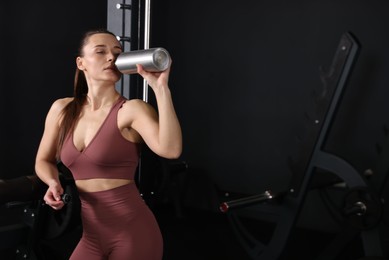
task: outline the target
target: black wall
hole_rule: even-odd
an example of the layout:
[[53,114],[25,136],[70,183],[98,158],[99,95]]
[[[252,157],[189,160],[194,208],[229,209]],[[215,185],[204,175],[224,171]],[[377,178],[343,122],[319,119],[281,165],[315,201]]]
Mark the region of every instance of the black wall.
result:
[[[365,1],[361,0],[347,1],[327,0],[307,1],[233,1],[217,0],[204,2],[192,1],[165,0],[152,2],[152,27],[151,46],[161,46],[169,50],[173,59],[173,67],[170,83],[177,112],[182,124],[184,139],[184,152],[181,158],[188,162],[193,186],[187,189],[202,198],[199,203],[205,205],[210,198],[203,196],[207,181],[226,191],[257,193],[270,188],[284,188],[288,186],[291,175],[287,162],[288,157],[294,155],[298,146],[295,140],[305,122],[304,113],[312,107],[312,91],[321,85],[319,67],[329,67],[341,35],[350,30],[362,44],[361,52],[350,79],[326,147],[330,151],[346,159],[360,172],[373,166],[377,157],[376,144],[384,141],[383,127],[387,122],[388,106],[389,34],[387,28],[389,21],[389,3],[383,0]],[[59,97],[71,95],[73,78],[75,53],[81,33],[87,29],[106,26],[106,1],[1,1],[2,26],[1,92],[1,164],[0,179],[32,174],[35,154],[42,133],[45,115],[51,103]]]
[[76,1],[29,1],[25,0],[17,1],[8,0],[0,2],[2,32],[1,75],[1,107],[0,112],[2,120],[1,133],[1,162],[0,179],[33,174],[35,155],[43,131],[45,116],[52,102],[57,98],[72,95],[73,77],[75,69],[75,59],[79,40],[83,32],[88,29],[100,27],[106,27],[106,1],[102,0]]

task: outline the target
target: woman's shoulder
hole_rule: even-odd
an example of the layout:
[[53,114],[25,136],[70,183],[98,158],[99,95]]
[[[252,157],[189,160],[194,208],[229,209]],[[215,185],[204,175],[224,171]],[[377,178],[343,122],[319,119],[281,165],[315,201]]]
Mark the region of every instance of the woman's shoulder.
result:
[[65,98],[61,98],[57,99],[52,103],[51,110],[61,111],[61,110],[75,98],[71,97],[63,97]]
[[156,112],[153,106],[145,101],[141,99],[131,99],[126,101],[122,106],[123,110],[122,108],[123,115],[124,114],[133,119],[140,117],[138,116],[147,115],[154,115]]
[[141,99],[133,98],[135,99],[130,99],[126,100],[124,104],[123,103],[123,108],[132,110],[137,109],[145,109],[151,106],[150,105],[150,104]]

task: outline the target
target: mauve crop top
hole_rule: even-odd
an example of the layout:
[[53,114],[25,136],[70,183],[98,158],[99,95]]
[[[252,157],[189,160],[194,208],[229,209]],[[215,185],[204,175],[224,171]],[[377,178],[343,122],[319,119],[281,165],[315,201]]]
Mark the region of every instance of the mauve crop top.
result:
[[64,141],[60,156],[62,161],[69,169],[72,173],[75,180],[98,178],[121,179],[134,179],[135,172],[139,159],[140,146],[136,143],[126,140],[122,135],[117,124],[117,117],[118,111],[126,100],[124,97],[121,97],[113,106],[94,137],[82,152],[78,151],[73,142],[73,133],[70,133]]

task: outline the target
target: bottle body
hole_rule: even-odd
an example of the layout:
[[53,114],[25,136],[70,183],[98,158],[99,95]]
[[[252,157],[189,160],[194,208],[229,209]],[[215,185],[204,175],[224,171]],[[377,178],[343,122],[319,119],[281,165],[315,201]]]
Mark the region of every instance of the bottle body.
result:
[[159,48],[153,48],[142,50],[137,50],[128,52],[124,52],[119,55],[115,63],[119,71],[124,74],[133,74],[137,72],[136,64],[141,64],[146,71],[154,72],[158,72],[166,70],[170,65],[170,56],[166,49],[158,47]]

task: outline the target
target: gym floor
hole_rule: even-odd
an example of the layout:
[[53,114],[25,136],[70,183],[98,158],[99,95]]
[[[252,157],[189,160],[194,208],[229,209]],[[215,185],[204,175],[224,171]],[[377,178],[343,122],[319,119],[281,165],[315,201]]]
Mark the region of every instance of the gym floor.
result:
[[[173,210],[163,209],[157,211],[156,215],[164,235],[165,243],[165,249],[164,260],[196,260],[200,259],[205,260],[213,260],[217,259],[230,260],[251,260],[236,237],[227,217],[223,214],[192,209],[187,209],[185,216],[179,219],[172,214]],[[296,229],[292,233],[288,243],[284,251],[279,260],[288,260],[292,259],[307,260],[315,259],[327,244],[334,238],[334,234],[326,234],[316,231],[301,229]],[[353,250],[346,249],[339,258],[338,260],[356,260],[361,252],[359,251],[360,247],[357,241],[350,246]],[[270,238],[269,223],[256,223],[255,230],[262,233],[262,237],[266,237]]]
[[[198,209],[184,209],[179,217],[174,208],[166,207],[159,207],[153,209],[162,231],[164,238],[164,260],[216,260],[220,259],[225,260],[251,260],[236,237],[227,217],[225,214],[206,211]],[[330,241],[334,238],[334,234],[325,234],[322,232],[300,229],[296,229],[292,233],[284,250],[279,260],[287,260],[291,259],[308,260],[317,259],[318,255]],[[76,229],[61,237],[50,241],[46,241],[42,243],[42,247],[47,255],[55,257],[55,259],[67,259],[66,255],[70,253],[71,249],[76,241],[74,237],[79,235],[80,230]],[[362,258],[361,247],[360,241],[355,241],[348,246],[337,260],[346,260],[375,259],[373,258]],[[259,233],[264,237],[270,237],[269,228],[269,223],[256,223],[251,231]],[[15,252],[16,247],[11,247],[0,250],[1,260],[12,260],[17,259]],[[17,240],[17,236],[22,235],[14,232],[0,238],[3,248],[5,242],[10,243]],[[1,216],[5,216],[2,211]]]

